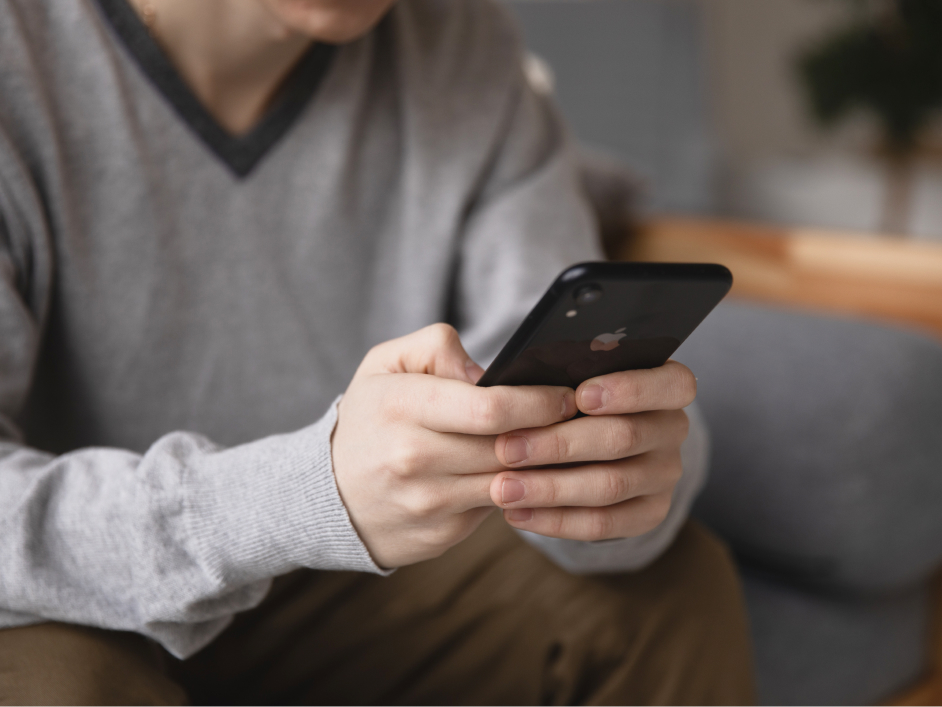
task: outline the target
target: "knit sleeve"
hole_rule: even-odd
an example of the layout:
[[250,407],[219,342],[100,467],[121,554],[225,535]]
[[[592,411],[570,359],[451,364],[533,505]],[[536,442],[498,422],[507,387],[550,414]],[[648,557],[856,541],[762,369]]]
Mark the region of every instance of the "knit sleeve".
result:
[[137,632],[157,640],[178,657],[189,656],[221,632],[234,614],[260,603],[273,577],[299,567],[356,570],[381,573],[353,528],[335,485],[329,441],[336,421],[336,402],[317,422],[301,430],[226,449],[193,432],[177,431],[159,438],[142,454],[115,448],[80,448],[59,456],[31,447],[17,422],[23,411],[35,370],[52,287],[53,251],[40,200],[31,192],[29,176],[0,134],[0,153],[11,156],[0,163],[0,628],[51,620]]

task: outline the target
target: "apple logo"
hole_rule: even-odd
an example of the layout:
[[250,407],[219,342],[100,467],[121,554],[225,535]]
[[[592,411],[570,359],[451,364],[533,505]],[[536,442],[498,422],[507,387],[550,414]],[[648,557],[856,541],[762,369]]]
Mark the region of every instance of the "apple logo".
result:
[[601,334],[591,341],[590,348],[593,351],[611,351],[619,346],[619,340],[625,337],[625,326],[612,333],[605,333]]

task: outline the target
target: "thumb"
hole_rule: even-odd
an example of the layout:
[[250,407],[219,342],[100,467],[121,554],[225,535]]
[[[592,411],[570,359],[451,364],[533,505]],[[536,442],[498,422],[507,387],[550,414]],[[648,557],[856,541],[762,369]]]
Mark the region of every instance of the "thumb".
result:
[[423,373],[440,377],[475,383],[483,374],[483,369],[471,359],[462,345],[457,331],[452,326],[445,324],[433,324],[406,336],[388,341],[373,348],[367,355],[357,372],[357,376],[384,373]]

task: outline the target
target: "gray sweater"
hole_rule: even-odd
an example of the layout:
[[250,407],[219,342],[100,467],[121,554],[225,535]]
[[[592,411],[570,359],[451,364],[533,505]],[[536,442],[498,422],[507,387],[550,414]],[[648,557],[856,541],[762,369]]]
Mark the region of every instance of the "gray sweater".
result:
[[[226,135],[196,102],[123,0],[8,0],[0,4],[0,627],[55,620],[141,632],[179,656],[191,655],[221,631],[234,614],[261,602],[272,577],[300,567],[379,572],[349,521],[332,476],[330,445],[337,399],[369,346],[439,320],[457,324],[467,349],[484,364],[493,356],[554,276],[570,263],[599,257],[589,210],[578,188],[571,148],[553,108],[525,81],[517,38],[502,11],[485,0],[403,0],[369,36],[340,48],[314,47],[299,65],[261,126],[242,139]],[[704,474],[705,436],[697,423],[685,450],[686,471],[667,522],[642,538],[596,544],[528,538],[574,572],[639,568],[658,554],[677,532]]]

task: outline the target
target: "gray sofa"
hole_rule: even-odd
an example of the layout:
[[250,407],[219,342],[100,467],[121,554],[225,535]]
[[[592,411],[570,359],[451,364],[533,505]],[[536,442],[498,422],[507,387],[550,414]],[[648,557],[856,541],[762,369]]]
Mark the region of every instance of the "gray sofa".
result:
[[[676,355],[699,375],[700,397],[714,437],[711,477],[693,512],[729,542],[741,567],[753,634],[760,699],[763,704],[863,704],[883,701],[917,680],[927,665],[932,604],[929,581],[942,562],[942,342],[926,334],[868,322],[727,302],[711,315]],[[715,191],[720,162],[706,117],[697,4],[691,0],[556,0],[552,2],[510,0],[530,47],[553,68],[559,102],[579,138],[630,165],[648,183],[648,204],[661,209],[707,213],[716,208]]]
[[863,322],[727,302],[713,313],[676,355],[699,375],[700,399],[711,428],[713,444],[711,477],[695,508],[695,514],[729,542],[741,565],[754,639],[761,701],[767,704],[866,704],[882,701],[915,682],[926,668],[934,597],[927,582],[942,562],[942,343],[921,333]]

